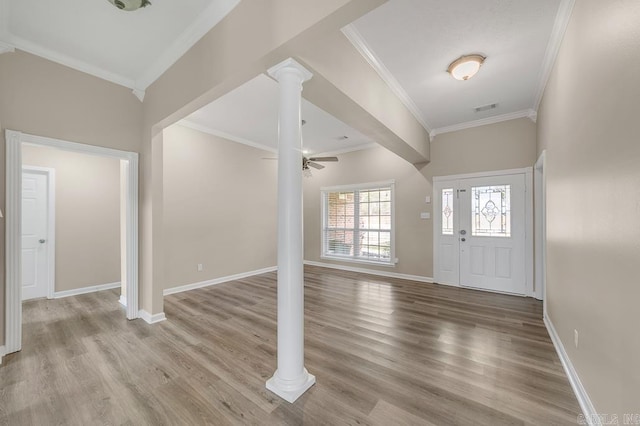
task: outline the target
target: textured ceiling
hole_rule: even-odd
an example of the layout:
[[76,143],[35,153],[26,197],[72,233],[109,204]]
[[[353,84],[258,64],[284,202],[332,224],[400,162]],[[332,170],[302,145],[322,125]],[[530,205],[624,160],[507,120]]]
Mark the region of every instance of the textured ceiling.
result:
[[[554,60],[574,0],[391,0],[346,27],[343,31],[432,135],[461,128],[525,116],[534,119],[546,78]],[[155,0],[150,7],[131,12],[120,11],[106,0],[0,0],[0,50],[15,47],[131,88],[142,99],[146,88],[238,4],[240,0]],[[262,146],[275,147],[276,119],[275,83],[265,76],[261,76],[190,116],[189,123]],[[306,148],[315,153],[340,151],[369,146],[372,141],[321,110],[305,101],[302,109],[308,123],[303,130]],[[481,53],[488,58],[477,76],[468,81],[456,81],[446,73],[447,65],[459,56],[472,53]],[[473,108],[496,103],[496,108],[478,112]]]
[[152,5],[135,11],[121,11],[106,0],[0,0],[0,41],[26,51],[134,89],[144,90],[198,40],[238,4],[240,0],[183,0],[177,1],[155,0]]
[[[278,83],[263,74],[257,77],[190,115],[181,124],[247,144],[273,151],[277,150],[278,132]],[[372,146],[373,141],[309,102],[302,99],[302,117],[306,122],[302,129],[305,154],[333,153],[350,151]]]
[[[353,23],[345,32],[361,50],[368,50],[371,61],[404,93],[424,124],[432,131],[489,117],[518,114],[525,116],[536,110],[540,85],[544,84],[545,60],[559,10],[561,0],[391,0]],[[480,53],[488,58],[476,77],[466,81],[455,80],[446,71],[449,64],[462,55]],[[482,112],[474,112],[475,107],[498,103],[497,108]]]

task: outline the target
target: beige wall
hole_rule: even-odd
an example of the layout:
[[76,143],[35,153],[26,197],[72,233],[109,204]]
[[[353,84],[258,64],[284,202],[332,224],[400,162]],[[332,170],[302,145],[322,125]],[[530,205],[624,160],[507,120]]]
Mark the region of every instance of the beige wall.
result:
[[[304,180],[305,242],[305,259],[310,260],[426,277],[433,277],[433,224],[431,219],[420,219],[420,212],[432,212],[432,204],[425,204],[425,196],[432,195],[432,177],[446,175],[527,167],[532,166],[536,160],[536,127],[530,120],[526,118],[439,135],[431,143],[431,163],[419,169],[384,148],[376,148],[339,155],[339,163],[326,163],[326,168],[318,171],[313,170],[313,178]],[[400,262],[393,268],[331,261],[320,258],[321,240],[321,220],[320,187],[382,181],[394,179],[396,183],[396,256]]]
[[155,82],[147,90],[145,101],[145,121],[149,127],[161,122],[166,125],[198,109],[285,59],[294,56],[310,42],[329,31],[336,31],[388,0],[326,0],[320,2],[316,0],[243,0],[218,24],[204,36]]
[[47,167],[55,169],[56,256],[55,291],[62,291],[97,285],[120,282],[120,160],[69,152],[52,148],[29,146],[24,146],[22,152],[24,165]]
[[[153,315],[163,311],[164,268],[163,213],[162,129],[288,57],[300,55],[309,43],[330,32],[335,32],[387,0],[329,0],[320,2],[312,0],[243,0],[237,7],[184,55],[147,90],[144,104],[139,103],[129,90],[22,52],[0,54],[0,123],[3,127],[61,139],[140,152],[140,307]],[[4,198],[4,173],[0,173],[0,198]],[[0,312],[0,327],[4,329],[2,308]],[[4,164],[4,150],[0,150],[0,163]],[[4,264],[0,260],[0,272],[4,277]],[[4,230],[0,228],[0,241],[4,241]],[[403,135],[403,129],[393,129]]]
[[[635,0],[581,0],[576,2],[573,14],[539,111],[539,149],[547,149],[547,298],[549,315],[579,376],[598,412],[619,415],[640,412],[640,290],[638,268],[640,260],[640,129],[640,85],[637,80],[640,75],[640,3]],[[573,346],[574,329],[579,331],[579,348]]]
[[[142,104],[131,94],[130,90],[23,52],[17,51],[0,55],[0,161],[0,208],[5,212],[5,156],[4,129],[10,129],[32,134],[131,151],[138,151],[142,132]],[[0,343],[4,341],[4,292],[5,282],[4,261],[5,221],[0,218]]]
[[[166,288],[174,287],[275,266],[276,262],[277,226],[277,161],[263,160],[262,157],[274,157],[271,153],[226,140],[178,125],[174,125],[164,130],[164,268]],[[203,263],[204,271],[198,272],[196,266]]]
[[166,127],[289,57],[298,57],[309,43],[329,32],[336,31],[387,0],[243,0],[217,25],[188,51],[147,90],[144,105],[143,143],[141,161],[140,248],[140,299],[142,308],[153,314],[163,312],[164,268],[162,264],[164,258],[162,182],[162,128]]

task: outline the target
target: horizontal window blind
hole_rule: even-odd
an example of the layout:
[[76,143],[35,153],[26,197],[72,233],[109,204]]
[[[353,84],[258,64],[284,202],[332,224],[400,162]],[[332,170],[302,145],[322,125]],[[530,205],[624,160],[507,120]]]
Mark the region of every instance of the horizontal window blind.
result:
[[360,185],[353,189],[341,186],[339,190],[323,189],[323,246],[322,251],[323,257],[332,257],[387,264],[393,264],[393,183],[386,185],[367,188]]

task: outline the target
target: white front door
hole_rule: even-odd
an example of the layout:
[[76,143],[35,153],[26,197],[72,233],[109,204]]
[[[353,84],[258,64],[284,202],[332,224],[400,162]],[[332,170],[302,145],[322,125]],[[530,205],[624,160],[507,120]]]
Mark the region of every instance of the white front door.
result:
[[49,265],[49,249],[48,232],[49,202],[48,197],[49,173],[40,171],[24,169],[22,177],[22,300],[45,297],[47,296],[50,276]]
[[434,204],[435,208],[434,221],[434,277],[437,282],[441,283],[523,295],[527,294],[526,253],[526,226],[525,173],[451,179],[439,179],[434,181]]

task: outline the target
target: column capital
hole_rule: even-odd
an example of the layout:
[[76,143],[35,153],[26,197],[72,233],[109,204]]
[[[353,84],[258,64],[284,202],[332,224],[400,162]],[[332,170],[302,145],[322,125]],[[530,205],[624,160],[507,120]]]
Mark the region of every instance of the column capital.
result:
[[302,82],[308,81],[313,77],[312,73],[295,60],[293,58],[289,58],[272,67],[267,71],[268,75],[275,79],[276,81],[280,81],[280,76],[283,71],[290,71],[294,70],[298,72],[300,76]]

